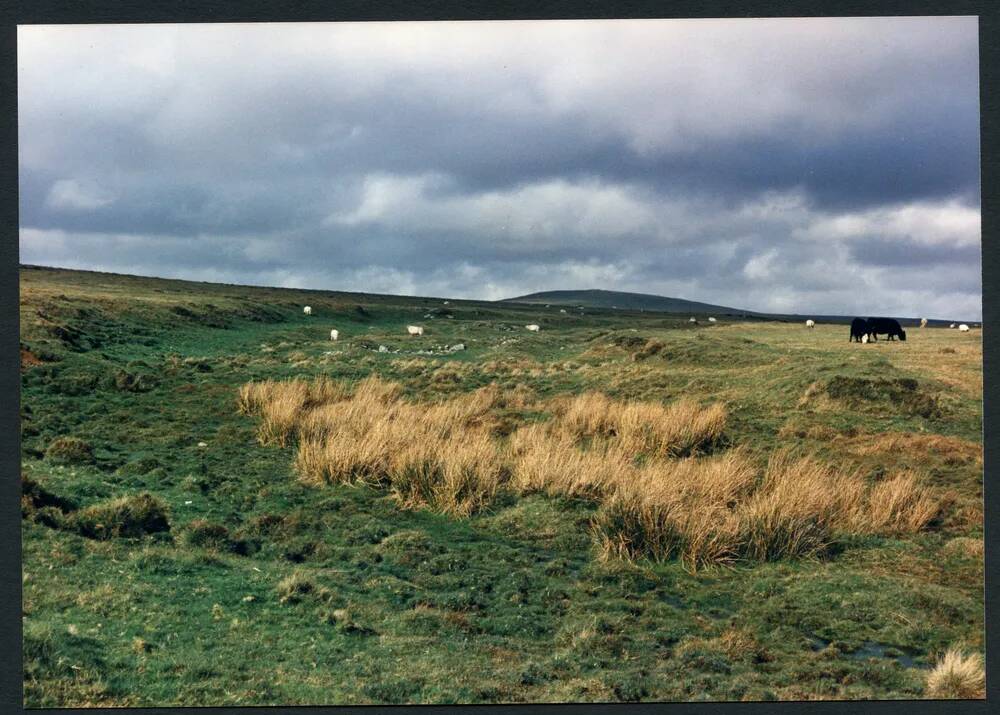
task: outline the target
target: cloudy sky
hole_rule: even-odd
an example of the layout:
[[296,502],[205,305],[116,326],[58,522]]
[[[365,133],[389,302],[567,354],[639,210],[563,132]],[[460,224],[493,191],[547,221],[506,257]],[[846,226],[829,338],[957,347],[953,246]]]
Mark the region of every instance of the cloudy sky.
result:
[[600,288],[654,293],[758,310],[981,318],[978,59],[976,18],[829,19],[97,26],[19,27],[20,256],[27,263],[236,283],[491,299],[550,289]]

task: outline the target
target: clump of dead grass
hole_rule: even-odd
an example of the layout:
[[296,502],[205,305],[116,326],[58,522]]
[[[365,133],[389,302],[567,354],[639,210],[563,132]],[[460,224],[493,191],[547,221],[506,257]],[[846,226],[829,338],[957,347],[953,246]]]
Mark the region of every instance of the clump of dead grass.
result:
[[605,558],[650,558],[657,560],[680,558],[691,570],[710,564],[822,556],[838,536],[848,534],[890,534],[913,533],[927,527],[937,516],[942,505],[908,473],[871,486],[859,473],[842,472],[811,457],[796,457],[786,450],[773,455],[761,477],[748,457],[737,449],[723,455],[652,464],[636,472],[628,483],[622,483],[602,505],[593,526],[600,551]]
[[982,657],[979,653],[965,654],[958,648],[949,648],[927,676],[926,693],[929,697],[939,699],[981,699],[985,697],[985,671]]
[[[314,485],[364,483],[389,490],[405,508],[429,507],[461,518],[485,509],[502,494],[538,493],[590,500],[600,505],[592,526],[602,556],[630,560],[679,558],[691,570],[710,564],[819,556],[842,534],[909,534],[928,527],[939,515],[943,503],[923,487],[913,473],[899,473],[872,485],[864,476],[785,450],[773,455],[762,471],[749,453],[739,448],[708,455],[702,453],[720,440],[726,419],[726,409],[720,404],[703,407],[686,398],[671,404],[616,401],[596,392],[547,402],[552,419],[519,427],[507,440],[498,439],[496,426],[502,411],[526,407],[534,396],[493,385],[430,403],[405,400],[400,385],[370,376],[349,392],[343,386],[297,382],[248,388],[240,403],[262,415],[261,433],[279,443],[283,435],[298,435],[295,469],[303,482]],[[265,392],[278,406],[265,402],[254,390]]]
[[238,409],[242,414],[262,416],[258,431],[258,440],[262,445],[274,444],[285,446],[292,437],[298,418],[302,411],[313,405],[332,403],[345,398],[347,394],[346,388],[340,383],[323,377],[311,381],[298,378],[281,381],[269,380],[247,383],[241,387],[238,399]]
[[391,489],[401,503],[409,507],[430,506],[457,516],[466,516],[491,503],[507,479],[507,466],[502,452],[491,436],[494,417],[491,411],[504,402],[502,392],[494,385],[426,406],[402,400],[400,386],[377,379],[363,381],[348,400],[315,408],[300,418],[300,440],[295,466],[302,480],[308,483],[365,483]]
[[617,447],[629,454],[662,458],[679,456],[712,446],[721,438],[727,415],[724,405],[717,403],[704,407],[692,400],[683,398],[668,405],[654,402],[630,401],[614,401],[601,393],[588,392],[559,404],[553,427],[578,442],[596,439],[614,439]]
[[951,539],[943,545],[942,552],[948,555],[955,555],[967,558],[982,559],[984,555],[984,541],[982,538],[960,537],[956,537]]

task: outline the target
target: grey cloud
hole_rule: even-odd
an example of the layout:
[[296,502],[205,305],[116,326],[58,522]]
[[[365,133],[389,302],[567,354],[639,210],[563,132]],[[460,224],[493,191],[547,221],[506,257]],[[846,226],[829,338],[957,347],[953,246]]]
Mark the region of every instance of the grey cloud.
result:
[[[22,260],[153,273],[338,288],[367,281],[405,292],[492,297],[552,288],[597,287],[654,292],[763,310],[794,304],[825,312],[854,309],[860,275],[866,300],[885,305],[970,306],[979,288],[978,229],[967,215],[979,211],[978,66],[975,20],[968,18],[863,18],[830,20],[325,26],[23,27],[19,34],[20,207]],[[891,216],[911,210],[923,217],[943,216],[931,231]],[[390,194],[375,210],[370,186],[382,177]]]

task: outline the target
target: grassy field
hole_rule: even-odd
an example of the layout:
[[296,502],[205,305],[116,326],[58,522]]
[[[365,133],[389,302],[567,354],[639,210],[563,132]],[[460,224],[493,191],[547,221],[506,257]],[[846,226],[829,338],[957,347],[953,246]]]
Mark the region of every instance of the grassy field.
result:
[[[908,330],[906,343],[848,344],[848,327],[757,322],[688,323],[685,316],[557,308],[215,285],[24,267],[21,272],[24,700],[29,707],[105,706],[821,699],[983,697],[977,658],[983,651],[982,334],[934,328]],[[408,323],[426,327],[422,337],[406,336]]]

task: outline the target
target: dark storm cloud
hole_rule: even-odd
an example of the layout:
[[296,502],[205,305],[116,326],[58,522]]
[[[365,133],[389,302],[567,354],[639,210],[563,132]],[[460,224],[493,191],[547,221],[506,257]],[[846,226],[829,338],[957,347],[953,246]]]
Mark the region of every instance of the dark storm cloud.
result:
[[925,245],[913,242],[903,241],[868,240],[856,243],[851,246],[851,256],[862,264],[882,266],[897,266],[903,268],[913,266],[932,266],[944,264],[975,265],[981,259],[981,247],[973,245],[962,246],[940,245]]
[[826,19],[822,20],[214,26],[28,27],[19,31],[19,89],[21,248],[23,261],[246,282],[494,298],[545,289],[598,287],[661,293],[757,309],[851,312],[862,294],[882,311],[980,314],[977,27],[974,18]]

